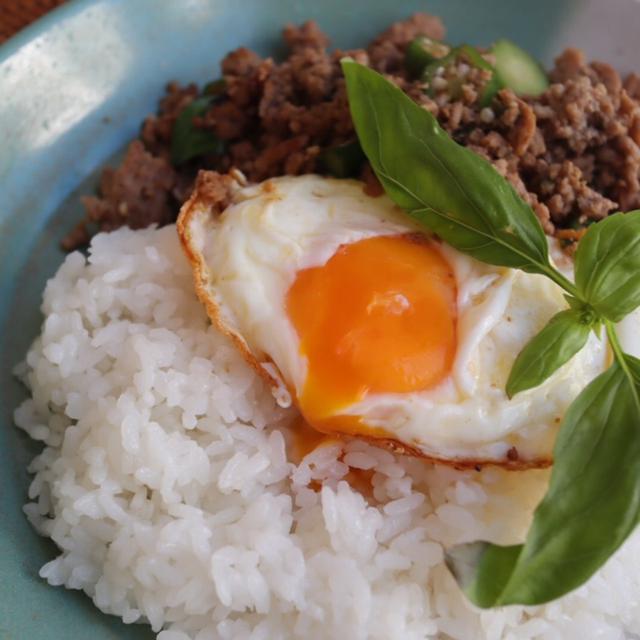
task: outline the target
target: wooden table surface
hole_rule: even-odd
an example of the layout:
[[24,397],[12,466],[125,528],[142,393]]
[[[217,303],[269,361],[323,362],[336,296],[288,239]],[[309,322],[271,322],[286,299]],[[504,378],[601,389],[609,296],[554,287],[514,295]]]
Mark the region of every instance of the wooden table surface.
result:
[[65,0],[0,0],[0,43],[1,43],[39,17],[50,10],[63,3]]

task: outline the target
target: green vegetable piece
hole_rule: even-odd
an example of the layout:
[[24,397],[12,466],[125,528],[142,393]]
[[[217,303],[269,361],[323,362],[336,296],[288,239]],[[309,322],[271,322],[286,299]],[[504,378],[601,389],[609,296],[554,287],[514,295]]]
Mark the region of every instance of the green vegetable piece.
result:
[[210,96],[204,96],[195,99],[184,108],[177,117],[172,133],[171,146],[171,161],[176,166],[180,165],[193,158],[204,155],[224,153],[224,144],[213,132],[195,126],[194,119],[205,114],[215,99]]
[[522,391],[533,388],[541,384],[559,368],[570,360],[586,343],[594,320],[588,313],[572,309],[568,309],[555,315],[543,329],[528,343],[516,358],[506,385],[506,392],[509,398]]
[[[461,57],[474,67],[491,72],[491,76],[484,88],[480,97],[479,103],[481,107],[488,106],[491,102],[499,90],[504,86],[500,77],[492,65],[484,59],[478,50],[470,45],[465,44],[455,48],[447,55],[439,60],[435,60],[428,64],[425,68],[422,75],[422,80],[427,84],[431,85],[439,69],[447,66],[455,62]],[[455,88],[448,91],[453,99],[460,97],[456,95]],[[458,83],[462,84],[461,79]]]
[[485,60],[476,48],[467,44],[463,44],[456,48],[457,56],[463,55],[469,63],[478,68],[493,72],[494,68],[489,62]]
[[505,86],[511,88],[518,96],[536,96],[544,92],[549,84],[546,74],[540,64],[528,53],[509,40],[500,38],[493,46],[491,50],[495,58],[495,68]]
[[627,213],[617,213],[590,226],[578,245],[575,257],[575,281],[581,296],[602,316],[612,321],[617,322],[640,305],[640,209]]
[[450,51],[450,47],[444,43],[430,38],[426,36],[419,36],[412,41],[407,47],[405,55],[405,66],[410,75],[415,78],[420,77],[427,65],[435,60],[445,57]]
[[226,89],[226,82],[224,78],[220,78],[210,82],[205,85],[202,91],[204,95],[220,97]]
[[504,88],[504,84],[500,76],[496,71],[485,86],[481,95],[479,103],[481,107],[485,107],[489,106],[499,91]]
[[615,552],[634,529],[640,517],[640,483],[638,479],[638,461],[640,457],[640,403],[639,398],[640,360],[619,353],[620,359],[587,386],[570,407],[564,419],[554,450],[555,461],[547,494],[536,510],[533,522],[524,545],[503,547],[484,542],[455,547],[447,553],[447,564],[469,599],[480,607],[514,604],[538,605],[561,596],[582,584]]
[[457,49],[453,49],[448,54],[441,58],[433,60],[425,66],[420,77],[421,78],[421,82],[428,86],[427,93],[432,96],[434,95],[432,84],[439,70],[444,68],[456,61],[457,53]]
[[499,90],[503,88],[504,84],[500,76],[492,65],[484,59],[477,49],[469,45],[463,45],[457,49],[471,64],[477,68],[486,70],[491,72],[491,77],[485,86],[480,97],[480,106],[484,107],[489,105]]
[[338,178],[347,178],[357,176],[365,160],[365,156],[357,139],[350,142],[323,150],[319,155],[318,159],[321,169],[326,173]]
[[516,193],[512,186],[478,155],[454,142],[438,124],[434,117],[415,103],[405,94],[375,71],[349,60],[343,60],[342,65],[346,79],[350,109],[361,146],[388,195],[414,218],[452,246],[486,263],[519,268],[529,272],[546,274],[558,281],[563,279],[549,264],[547,243],[542,229],[532,210]]

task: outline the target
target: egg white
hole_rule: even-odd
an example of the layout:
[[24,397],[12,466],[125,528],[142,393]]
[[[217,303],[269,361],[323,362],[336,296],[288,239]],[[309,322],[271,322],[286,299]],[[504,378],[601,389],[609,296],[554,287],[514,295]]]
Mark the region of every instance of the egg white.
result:
[[[367,426],[384,428],[396,440],[434,458],[457,461],[479,460],[510,464],[516,455],[521,464],[548,464],[558,426],[568,406],[585,385],[607,367],[610,357],[606,343],[592,336],[583,350],[539,387],[508,399],[503,388],[516,355],[553,315],[567,306],[559,287],[542,276],[483,264],[441,243],[440,249],[454,272],[458,289],[457,349],[451,373],[437,388],[413,393],[372,393],[342,412],[362,417]],[[324,265],[341,245],[380,235],[392,235],[416,231],[418,227],[385,196],[372,198],[364,193],[361,182],[309,176],[279,178],[238,190],[231,205],[220,215],[213,215],[196,194],[183,212],[188,246],[206,268],[206,293],[217,309],[220,321],[275,378],[281,377],[296,394],[302,394],[308,362],[300,352],[299,338],[286,313],[284,300],[299,270]],[[281,404],[289,401],[284,385],[277,387]]]

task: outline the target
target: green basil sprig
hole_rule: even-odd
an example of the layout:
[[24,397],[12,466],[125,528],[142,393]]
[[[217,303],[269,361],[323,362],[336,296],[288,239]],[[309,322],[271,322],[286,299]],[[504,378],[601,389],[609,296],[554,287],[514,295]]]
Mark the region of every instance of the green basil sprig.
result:
[[555,316],[516,359],[506,390],[511,395],[540,384],[584,346],[590,331],[598,332],[604,325],[615,362],[581,392],[565,414],[554,449],[554,465],[547,494],[537,508],[525,544],[504,547],[483,541],[459,546],[447,551],[447,564],[468,597],[481,608],[507,604],[541,604],[562,595],[582,584],[614,553],[638,523],[640,511],[640,361],[622,352],[613,324],[640,304],[640,212],[616,215],[590,226],[576,252],[576,285],[560,274],[549,262],[546,239],[534,214],[508,183],[485,160],[454,142],[439,126],[434,117],[376,72],[347,59],[342,61],[351,112],[360,144],[388,195],[412,217],[460,251],[491,264],[517,268],[549,277],[566,291],[569,308]]

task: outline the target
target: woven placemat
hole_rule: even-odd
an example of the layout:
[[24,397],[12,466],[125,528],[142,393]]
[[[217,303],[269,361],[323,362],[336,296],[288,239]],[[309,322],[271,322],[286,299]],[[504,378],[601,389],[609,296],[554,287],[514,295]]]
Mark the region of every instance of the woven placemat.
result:
[[0,0],[0,42],[4,41],[45,13],[63,3],[65,0]]

